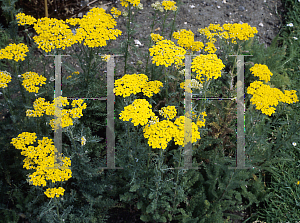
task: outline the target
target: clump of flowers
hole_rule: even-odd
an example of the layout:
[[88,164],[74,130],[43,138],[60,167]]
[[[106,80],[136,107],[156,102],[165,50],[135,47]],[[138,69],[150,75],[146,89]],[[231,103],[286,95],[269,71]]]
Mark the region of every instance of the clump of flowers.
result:
[[[11,143],[18,149],[22,150],[21,155],[26,156],[23,167],[27,169],[35,169],[36,171],[29,175],[29,181],[31,185],[38,186],[46,187],[46,180],[50,180],[54,183],[60,181],[65,181],[72,177],[72,173],[69,167],[71,166],[71,160],[67,157],[61,157],[62,168],[55,167],[54,158],[54,154],[55,148],[53,140],[46,137],[43,138],[43,140],[38,140],[38,147],[30,146],[25,145],[30,145],[36,142],[36,133],[22,132],[24,133],[19,134],[18,137],[12,139]],[[49,197],[51,197],[49,193],[52,189],[46,191],[45,194]],[[63,195],[61,188],[59,194]]]
[[49,188],[43,193],[47,194],[45,195],[50,198],[59,197],[59,195],[64,195],[64,193],[65,189],[61,187],[57,188]]
[[151,7],[153,7],[153,9],[161,12],[164,12],[164,8],[163,7],[159,1],[155,1],[157,2],[151,4]]
[[270,81],[270,76],[273,76],[273,74],[268,68],[266,65],[259,64],[255,64],[254,66],[250,68],[250,70],[254,76],[260,77],[259,78],[260,80],[264,80],[266,82]]
[[192,124],[191,128],[186,128],[185,126],[185,122],[187,119],[187,117],[185,116],[181,116],[177,118],[174,123],[177,127],[176,131],[174,131],[174,137],[175,145],[180,145],[184,147],[188,141],[187,139],[186,143],[184,143],[185,135],[186,135],[185,132],[187,133],[188,137],[189,138],[192,133],[192,139],[191,143],[195,143],[198,139],[201,139],[200,134],[200,133],[198,130],[198,126],[193,122],[191,122]]
[[221,77],[221,70],[226,67],[225,66],[222,61],[223,60],[218,59],[216,54],[210,54],[206,55],[200,55],[193,59],[195,60],[192,61],[192,66],[191,67],[193,72],[196,71],[197,75],[196,79],[197,78],[202,84],[204,79],[203,77],[202,79],[202,74],[206,76],[208,80],[213,78],[216,79],[219,77]]
[[86,15],[84,15],[82,19],[66,19],[66,23],[73,25],[79,24],[80,26],[77,30],[74,38],[80,43],[84,40],[84,45],[91,47],[102,47],[107,45],[106,41],[112,39],[116,40],[116,36],[123,34],[121,30],[113,29],[117,24],[113,17],[109,14],[105,13],[105,9],[95,7],[89,11]]
[[169,1],[165,0],[162,2],[162,6],[164,6],[164,8],[166,11],[169,10],[176,11],[177,10],[177,6],[175,6],[176,4],[177,3],[173,1]]
[[18,22],[18,26],[23,25],[32,25],[38,21],[33,17],[29,15],[25,15],[24,13],[18,13],[16,16],[16,18]]
[[124,98],[129,96],[132,94],[136,94],[141,92],[145,95],[149,97],[152,97],[154,93],[158,93],[163,85],[160,81],[152,81],[146,82],[148,81],[148,77],[144,74],[131,74],[133,75],[126,74],[121,78],[115,81],[114,85],[115,85],[114,91],[115,95],[123,96]]
[[177,42],[179,46],[180,46],[186,49],[186,50],[199,51],[204,47],[204,45],[203,43],[198,41],[194,41],[194,35],[192,31],[190,30],[188,31],[184,29],[179,30],[181,31],[175,32],[173,33],[173,37],[178,40]]
[[172,140],[174,133],[177,129],[173,122],[172,122],[168,120],[164,120],[159,122],[159,121],[154,124],[150,125],[146,125],[143,130],[145,139],[146,138],[148,138],[148,144],[153,148],[157,148],[166,149],[168,143]]
[[121,0],[120,4],[125,7],[128,7],[128,3],[132,4],[134,6],[138,6],[140,4],[140,0]]
[[[256,107],[257,110],[261,110],[262,112],[263,113],[270,116],[274,113],[276,109],[275,108],[273,108],[277,106],[279,101],[291,104],[299,101],[296,94],[295,95],[296,91],[295,90],[287,91],[286,89],[284,95],[280,90],[276,88],[272,88],[268,85],[263,84],[263,82],[259,81],[253,81],[247,89],[247,93],[253,95],[253,96],[250,100]],[[274,107],[270,107],[270,106],[274,106]]]
[[121,10],[120,12],[117,8],[113,7],[112,6],[111,13],[115,19],[116,18],[118,18],[121,14]]
[[182,48],[177,46],[170,40],[162,40],[158,42],[153,47],[149,49],[150,53],[150,56],[153,56],[152,61],[154,65],[156,62],[156,66],[163,65],[167,67],[171,66],[173,63],[178,64],[183,64],[182,60],[184,59],[186,52],[186,50]]
[[150,35],[152,39],[153,42],[157,42],[162,40],[165,38],[159,34],[150,33],[152,34]]
[[137,99],[130,105],[126,106],[122,112],[120,114],[120,119],[124,121],[129,121],[131,118],[131,122],[135,125],[134,126],[140,125],[143,126],[147,124],[149,120],[148,119],[155,115],[151,109],[152,107],[146,99]]
[[3,59],[15,60],[17,63],[19,60],[24,61],[26,56],[27,56],[26,53],[29,52],[28,46],[22,43],[18,43],[20,44],[10,44],[3,49],[0,50],[0,60]]
[[11,82],[11,74],[9,72],[5,71],[0,71],[0,88],[4,88],[8,87],[7,83]]
[[23,74],[22,75],[23,79],[24,79],[22,84],[27,91],[32,92],[38,93],[39,88],[37,87],[35,87],[35,85],[39,85],[42,86],[42,84],[46,84],[45,82],[47,79],[41,75],[36,74],[38,73],[32,72],[27,72]]
[[254,37],[254,34],[258,33],[257,29],[254,27],[249,26],[247,23],[240,24],[236,23],[234,24],[224,24],[223,27],[225,31],[226,29],[228,33],[230,38],[232,39],[232,43],[237,43],[236,41],[237,37],[239,40],[247,40],[251,37]]
[[177,112],[175,106],[169,106],[161,108],[161,110],[159,110],[159,114],[164,117],[168,119],[173,119],[177,114]]
[[101,57],[104,61],[108,62],[108,60],[112,57],[109,55],[104,55],[106,56],[101,56]]
[[[58,98],[53,100],[53,104],[48,103],[50,102],[45,102],[45,98],[38,98],[34,101],[33,106],[34,106],[34,110],[27,110],[26,112],[26,116],[31,117],[35,117],[39,116],[40,118],[45,112],[47,116],[48,115],[55,115],[55,105],[60,103],[59,107],[60,106],[64,106],[69,105],[69,102],[68,102],[66,97],[61,97],[61,96]],[[83,99],[78,99],[80,100],[74,100],[72,101],[72,105],[73,109],[63,109],[61,112],[61,127],[64,128],[74,124],[73,123],[72,118],[79,118],[83,116],[82,111],[82,110],[86,108],[86,104],[85,102],[82,106],[81,104],[83,103]],[[54,129],[55,131],[54,126],[58,126],[58,124],[55,119],[51,119],[49,124],[51,125],[53,131]],[[77,105],[78,107],[75,106]]]

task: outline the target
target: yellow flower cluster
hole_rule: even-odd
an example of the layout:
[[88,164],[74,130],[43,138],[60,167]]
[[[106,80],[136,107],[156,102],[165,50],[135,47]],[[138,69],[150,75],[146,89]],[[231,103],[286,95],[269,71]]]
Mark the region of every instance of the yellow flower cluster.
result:
[[150,33],[152,34],[150,35],[153,41],[153,42],[157,42],[162,40],[165,38],[159,34]]
[[237,38],[240,40],[247,40],[251,37],[254,37],[254,34],[258,33],[257,29],[254,26],[253,28],[246,23],[240,24],[236,23],[234,24],[224,24],[223,26],[224,30],[227,30],[229,34],[230,38],[232,38],[232,43],[236,43],[235,39]]
[[175,120],[174,124],[177,125],[177,131],[174,132],[174,140],[176,145],[180,145],[184,147],[187,144],[184,144],[185,132],[185,130],[188,134],[189,137],[191,133],[192,135],[192,143],[194,143],[199,139],[201,139],[200,134],[199,130],[198,132],[198,127],[193,121],[192,124],[192,131],[188,131],[188,129],[185,129],[185,120],[187,120],[187,117],[183,116],[180,116]]
[[194,41],[194,33],[190,30],[188,31],[184,29],[179,30],[181,31],[175,32],[173,34],[173,38],[177,39],[178,41],[178,45],[186,49],[186,50],[199,51],[204,47],[204,45],[203,43],[198,41]]
[[29,52],[28,46],[22,43],[17,44],[19,45],[14,44],[10,44],[3,49],[0,50],[0,60],[3,59],[15,60],[17,63],[19,60],[24,61],[25,59],[26,54],[25,53]]
[[113,7],[112,6],[111,13],[115,19],[116,18],[118,18],[121,14],[121,10],[120,12],[117,8]]
[[176,11],[177,10],[177,6],[175,6],[176,4],[177,3],[173,1],[169,1],[165,0],[162,2],[162,6],[164,6],[164,8],[166,11],[169,10]]
[[203,85],[198,82],[197,80],[193,79],[189,80],[185,80],[187,81],[181,83],[180,86],[180,88],[185,89],[188,93],[192,93],[191,87],[192,88],[200,89],[203,88]]
[[67,180],[72,177],[72,173],[69,167],[71,166],[71,160],[67,157],[62,157],[60,154],[63,165],[61,169],[55,167],[54,159],[54,155],[55,148],[53,140],[43,136],[43,140],[38,140],[38,147],[30,146],[26,147],[26,145],[33,144],[36,140],[36,133],[22,132],[24,133],[19,134],[18,137],[12,139],[11,143],[18,149],[22,150],[21,155],[26,156],[23,167],[27,169],[35,169],[36,171],[29,176],[31,183],[36,186],[46,186],[46,180],[51,180],[52,182],[63,181]]
[[37,43],[39,48],[42,49],[47,52],[52,52],[50,51],[56,48],[60,48],[65,49],[65,47],[69,47],[77,42],[76,38],[74,38],[74,35],[69,27],[64,21],[56,19],[57,18],[50,18],[44,17],[46,18],[39,19],[36,24],[35,22],[33,29],[34,28],[38,35],[33,37],[34,41]]
[[159,114],[164,117],[168,119],[173,119],[177,114],[177,112],[175,106],[166,106],[168,107],[163,107],[160,111],[159,109]]
[[154,124],[150,125],[146,125],[143,130],[145,139],[146,138],[148,138],[148,144],[153,148],[157,148],[166,149],[167,145],[172,139],[175,131],[176,131],[176,127],[173,122],[172,122],[168,120],[162,120],[164,121],[157,122]]
[[86,143],[86,139],[83,135],[81,138],[81,145],[85,145]]
[[266,82],[270,81],[270,76],[273,76],[273,74],[268,68],[266,65],[259,64],[255,64],[254,66],[249,69],[252,73],[254,76],[258,76],[260,80],[264,80]]
[[131,118],[131,121],[134,125],[135,126],[139,125],[143,126],[147,124],[149,120],[148,119],[155,115],[151,109],[152,107],[146,99],[135,99],[132,104],[125,107],[123,111],[120,114],[120,119],[124,121],[129,121]]
[[119,96],[123,96],[124,98],[129,96],[132,94],[136,94],[142,92],[147,96],[152,98],[153,94],[154,93],[158,93],[163,85],[160,81],[152,81],[146,82],[148,81],[148,77],[144,74],[131,74],[133,75],[126,74],[121,78],[115,81],[114,85],[115,85],[114,91],[115,95]]
[[[206,112],[199,113],[202,115],[202,120],[199,119],[201,118],[198,118],[196,124],[198,127],[199,128],[206,126],[205,125],[206,120],[205,117],[207,116]],[[193,117],[197,117],[195,116],[197,115],[193,116]]]
[[140,4],[140,0],[121,0],[120,4],[125,7],[128,7],[128,3],[132,4],[134,6],[138,6]]
[[[56,97],[53,101],[53,104],[48,103],[50,102],[45,102],[45,98],[37,98],[33,104],[34,108],[34,110],[27,110],[26,112],[26,116],[33,117],[37,117],[37,116],[41,117],[46,111],[46,115],[55,115],[55,105],[58,104],[58,106],[64,106],[69,105],[69,102],[68,102],[66,97],[62,97],[60,96],[57,100]],[[61,114],[62,115],[61,120],[62,125],[61,123],[62,128],[67,127],[74,124],[73,123],[72,118],[79,118],[83,116],[82,111],[84,108],[85,110],[87,106],[85,102],[82,106],[81,104],[83,103],[83,99],[78,99],[80,100],[74,100],[72,101],[72,105],[73,109],[62,109]],[[49,124],[51,125],[52,130],[56,130],[53,128],[59,124],[55,122],[55,119],[51,119]],[[78,107],[75,106],[77,105]]]
[[173,63],[178,64],[183,64],[182,60],[185,58],[186,50],[182,48],[177,46],[170,40],[162,40],[158,42],[153,47],[149,49],[150,53],[150,56],[153,56],[152,61],[153,64],[156,63],[156,66],[163,65],[167,67],[172,65]]
[[149,98],[153,96],[153,94],[156,94],[160,92],[160,88],[163,87],[163,83],[159,81],[150,81],[146,83],[145,83],[143,87],[142,86],[142,91],[145,96],[149,97]]
[[11,74],[9,72],[5,71],[0,71],[0,88],[6,88],[8,86],[7,83],[11,82]]
[[32,25],[36,22],[38,21],[33,17],[29,15],[25,15],[24,13],[19,13],[16,15],[17,23],[18,21],[18,26],[23,25]]
[[[247,93],[253,95],[253,96],[250,100],[256,107],[257,110],[261,110],[262,112],[263,113],[270,116],[274,113],[276,109],[275,108],[278,104],[278,102],[282,102],[291,104],[299,101],[297,97],[296,92],[295,90],[287,91],[286,90],[284,95],[279,89],[275,88],[272,88],[268,85],[263,84],[263,82],[259,81],[253,81],[247,89]],[[270,106],[274,106],[275,107],[270,107]]]
[[203,79],[200,74],[204,74],[208,79],[208,80],[213,78],[216,79],[221,76],[221,70],[226,67],[225,66],[222,62],[222,60],[218,59],[216,54],[210,54],[206,55],[200,55],[195,58],[194,59],[191,67],[193,72],[196,71],[197,75],[196,79],[197,78],[201,83],[203,83]]
[[77,74],[78,76],[79,72],[77,71],[76,71],[72,73],[72,75],[68,76],[66,79],[72,78],[73,73],[74,74]]
[[56,197],[54,196],[59,197],[59,195],[64,195],[64,193],[65,189],[61,187],[57,188],[49,188],[43,193],[49,198],[53,198]]
[[65,22],[73,25],[79,23],[80,27],[76,31],[75,39],[80,43],[84,40],[84,45],[91,47],[102,47],[107,45],[106,41],[112,39],[116,40],[116,36],[123,34],[121,30],[113,29],[117,24],[113,17],[109,14],[105,13],[105,9],[95,7],[88,12],[86,16],[85,14],[81,20],[69,19]]
[[23,79],[24,79],[22,84],[27,91],[32,92],[38,93],[39,87],[35,87],[35,85],[39,85],[42,86],[42,84],[46,84],[45,82],[47,79],[41,75],[36,74],[38,73],[32,72],[27,72],[23,74],[22,75]]

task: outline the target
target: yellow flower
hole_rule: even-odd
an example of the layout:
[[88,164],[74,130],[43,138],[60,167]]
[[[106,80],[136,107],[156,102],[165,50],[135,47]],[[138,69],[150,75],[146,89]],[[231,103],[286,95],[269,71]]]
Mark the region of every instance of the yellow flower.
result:
[[[63,181],[67,180],[72,177],[72,173],[69,167],[71,166],[71,161],[68,157],[61,158],[62,166],[64,168],[54,168],[56,164],[53,162],[55,161],[54,152],[56,149],[53,140],[43,136],[43,140],[38,140],[38,147],[30,146],[26,147],[26,145],[33,144],[36,140],[36,133],[22,132],[24,133],[19,134],[18,137],[12,139],[11,144],[13,144],[17,149],[22,150],[21,155],[26,156],[23,167],[27,169],[35,169],[36,171],[29,175],[29,179],[30,184],[37,186],[46,186],[46,180],[50,180],[53,182],[59,181]],[[50,167],[52,169],[46,169]]]
[[193,59],[195,60],[192,61],[192,66],[191,67],[193,72],[196,71],[197,75],[196,79],[197,78],[201,83],[203,83],[203,79],[200,74],[204,74],[207,78],[208,80],[213,78],[216,79],[219,77],[221,77],[221,71],[225,66],[222,62],[222,60],[218,59],[216,54],[209,54],[207,55],[200,55]]
[[131,118],[131,122],[135,125],[134,126],[140,125],[143,126],[147,124],[149,120],[148,119],[155,115],[151,109],[152,107],[146,99],[135,99],[132,104],[125,107],[123,111],[120,114],[120,119],[124,121],[129,121]]
[[204,46],[205,45],[201,42],[195,42],[194,39],[194,35],[192,31],[190,30],[188,31],[184,29],[179,30],[181,31],[175,32],[173,33],[173,37],[178,40],[178,45],[186,49],[187,50],[191,49],[194,51],[200,51]]
[[11,74],[9,72],[5,71],[0,71],[0,88],[6,88],[8,86],[7,83],[11,82]]
[[[77,74],[78,76],[79,72],[77,71],[76,71],[71,74]],[[68,79],[72,77],[73,76],[71,75],[66,78]]]
[[176,11],[177,10],[177,6],[175,6],[176,2],[172,1],[170,1],[164,0],[162,3],[162,7],[163,5],[165,10],[169,10]]
[[162,40],[165,38],[159,34],[150,33],[152,34],[150,35],[153,41],[153,42],[157,42]]
[[5,48],[0,50],[0,60],[3,59],[15,60],[17,63],[19,60],[23,61],[25,60],[26,52],[30,52],[26,44],[21,43],[17,45],[15,44],[10,44],[6,47]]
[[178,47],[170,40],[162,40],[158,42],[153,47],[149,49],[150,53],[150,56],[153,56],[152,61],[153,64],[156,63],[156,66],[163,65],[167,67],[172,65],[173,63],[177,64],[184,63],[181,61],[185,58],[186,50],[180,47]]
[[[48,115],[55,115],[55,108],[56,104],[59,106],[64,106],[69,105],[69,102],[68,102],[66,97],[59,96],[61,97],[58,98],[53,100],[53,104],[48,103],[50,102],[45,102],[45,98],[40,98],[36,99],[34,103],[33,102],[34,110],[27,110],[26,112],[26,116],[33,117],[37,117],[37,116],[41,117],[45,112],[47,116]],[[72,101],[72,105],[73,109],[62,109],[61,112],[61,124],[62,128],[69,127],[67,126],[73,125],[72,117],[73,118],[79,118],[83,116],[82,111],[84,108],[85,110],[87,106],[85,102],[82,106],[81,104],[83,103],[83,99],[78,99],[80,100],[74,100]],[[51,125],[53,131],[55,128],[58,124],[57,122],[56,124],[56,119],[52,119],[49,124]],[[79,107],[74,107],[77,105]],[[57,121],[59,122],[59,118]]]
[[136,74],[128,75],[130,74],[125,74],[123,77],[115,81],[114,85],[115,85],[114,91],[115,95],[123,96],[124,98],[129,96],[132,94],[136,94],[140,92],[148,80],[148,77],[144,74]]
[[47,79],[41,75],[36,74],[38,73],[32,72],[27,72],[23,74],[22,75],[23,79],[24,79],[22,84],[27,91],[32,92],[38,93],[39,88],[37,87],[35,87],[35,85],[39,85],[42,86],[42,84],[46,84],[45,82]]
[[147,82],[143,85],[142,90],[143,94],[150,98],[151,96],[152,98],[153,94],[155,94],[159,93],[161,87],[163,87],[163,83],[159,81],[151,81]]
[[38,21],[33,17],[29,15],[25,15],[24,13],[19,13],[16,15],[17,23],[18,21],[18,26],[27,24],[28,25],[32,25],[36,22]]
[[200,134],[198,130],[198,126],[193,122],[192,121],[192,126],[191,130],[185,129],[185,120],[188,118],[184,116],[181,116],[177,118],[174,123],[177,127],[176,131],[174,131],[174,140],[176,145],[180,145],[184,147],[187,144],[184,144],[185,135],[185,131],[187,132],[188,136],[191,134],[192,134],[192,143],[196,142],[198,139],[202,139],[200,138]]
[[270,81],[270,76],[273,76],[273,72],[272,74],[271,72],[266,65],[259,64],[255,64],[254,66],[250,68],[250,70],[254,76],[260,77],[259,78],[260,80],[264,80],[266,82]]
[[57,188],[49,188],[43,193],[49,198],[53,198],[56,197],[54,196],[59,197],[59,195],[64,195],[64,193],[65,189],[61,187]]
[[299,185],[300,183],[300,181],[297,181],[297,185]]
[[173,122],[172,122],[168,120],[164,120],[160,122],[159,121],[154,124],[150,125],[146,125],[143,130],[145,139],[146,138],[148,138],[148,144],[153,148],[157,148],[166,149],[166,148],[168,144],[172,139],[174,133],[177,129]]
[[74,37],[79,44],[84,40],[84,45],[91,47],[102,47],[107,45],[106,41],[111,39],[115,40],[118,35],[122,34],[122,31],[115,29],[113,29],[117,24],[113,17],[109,14],[105,13],[105,9],[95,7],[89,11],[86,15],[84,15],[82,19],[75,22],[79,23],[80,27],[77,29],[75,37]]
[[254,27],[249,26],[247,23],[240,24],[236,23],[234,24],[225,24],[223,25],[223,29],[228,31],[229,37],[232,38],[232,43],[236,43],[235,39],[237,38],[240,40],[247,40],[251,37],[254,37],[254,34],[258,33],[257,29]]
[[112,14],[114,18],[118,18],[121,14],[121,11],[120,11],[114,7],[112,7],[111,11],[111,15]]
[[177,115],[177,111],[175,107],[176,106],[166,106],[168,107],[163,107],[160,111],[159,109],[159,114],[164,117],[168,119],[172,119]]
[[140,0],[121,0],[120,4],[125,7],[128,7],[128,3],[132,4],[134,6],[138,6],[140,4]]

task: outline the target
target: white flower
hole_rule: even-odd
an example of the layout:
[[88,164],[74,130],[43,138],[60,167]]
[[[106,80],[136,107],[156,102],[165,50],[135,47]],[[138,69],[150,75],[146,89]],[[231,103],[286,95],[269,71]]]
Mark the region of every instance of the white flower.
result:
[[289,24],[286,25],[292,27],[293,27],[293,23],[289,23]]
[[299,38],[296,37],[292,37],[296,40]]
[[[295,146],[297,145],[296,142],[293,142],[292,145]],[[299,1],[300,0],[298,0],[298,1]]]

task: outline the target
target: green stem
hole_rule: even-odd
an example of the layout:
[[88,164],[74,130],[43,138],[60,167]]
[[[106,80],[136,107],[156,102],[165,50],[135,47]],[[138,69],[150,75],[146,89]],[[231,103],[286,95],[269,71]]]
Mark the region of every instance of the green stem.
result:
[[[156,14],[156,10],[155,9],[155,13],[153,17],[153,21],[151,26],[151,30],[150,34],[154,31],[153,30],[155,23]],[[147,56],[146,65],[145,72],[143,73],[147,74],[148,62],[150,54],[148,51]],[[148,48],[149,49],[152,42],[152,39],[150,35]],[[151,81],[151,72],[149,78]]]
[[[173,209],[175,209],[175,203],[177,187],[178,183],[179,173],[180,170],[178,169],[177,172],[176,182],[175,191],[175,195],[173,201]],[[180,150],[180,155],[179,160],[178,167],[179,168],[181,164],[181,159],[182,151],[182,147]]]
[[[9,107],[9,109],[11,113],[14,117],[16,117],[15,114],[14,110],[15,111],[12,107],[12,105],[10,101],[9,103],[9,99],[11,99],[11,97],[10,92],[8,86],[6,90],[6,88],[3,88],[3,93],[5,100]],[[12,120],[14,124],[16,123],[15,119],[12,119]]]
[[166,12],[164,18],[162,32],[162,37],[164,34],[165,23],[168,12]]
[[164,74],[165,78],[166,90],[166,103],[168,106],[168,97],[169,99],[168,94],[168,81],[166,73],[166,68],[164,65]]
[[130,35],[130,29],[131,13],[131,5],[133,4],[129,4],[128,18],[127,29],[127,33],[128,35],[126,44],[125,57],[125,63],[124,74],[126,74],[127,68],[128,51],[128,50]]
[[178,10],[178,8],[175,13],[175,15],[173,19],[171,31],[169,39],[171,40],[172,35],[174,30],[174,25],[177,14]]
[[[27,103],[24,90],[21,83],[20,79],[18,77],[18,82],[21,92],[23,100],[23,102],[26,106]],[[14,70],[16,74],[17,77],[18,75],[18,71],[16,66],[16,62],[14,60],[13,62]]]

